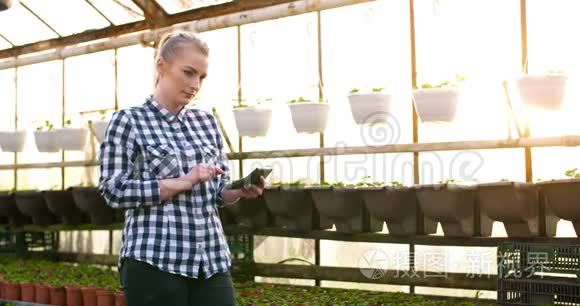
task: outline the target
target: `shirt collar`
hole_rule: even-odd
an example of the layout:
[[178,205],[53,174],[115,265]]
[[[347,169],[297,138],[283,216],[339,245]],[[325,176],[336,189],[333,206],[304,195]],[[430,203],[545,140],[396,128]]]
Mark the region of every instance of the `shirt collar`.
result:
[[187,109],[184,107],[176,114],[171,113],[171,112],[166,109],[158,102],[154,99],[152,95],[150,96],[149,96],[146,102],[149,106],[152,109],[157,112],[164,118],[169,122],[173,122],[176,118],[181,122],[183,122]]

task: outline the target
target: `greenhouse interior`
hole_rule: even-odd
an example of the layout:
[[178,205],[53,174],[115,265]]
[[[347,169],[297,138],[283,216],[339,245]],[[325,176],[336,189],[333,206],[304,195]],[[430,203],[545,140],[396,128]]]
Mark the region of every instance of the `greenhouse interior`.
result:
[[580,204],[573,199],[580,196],[580,106],[573,103],[580,98],[580,42],[572,37],[580,28],[580,1],[567,0],[0,0],[0,305],[128,306],[252,305],[580,305]]

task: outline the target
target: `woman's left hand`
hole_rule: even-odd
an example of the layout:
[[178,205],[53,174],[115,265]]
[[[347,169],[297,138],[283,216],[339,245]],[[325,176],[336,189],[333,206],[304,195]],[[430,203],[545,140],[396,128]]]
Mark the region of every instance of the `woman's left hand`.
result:
[[240,197],[245,198],[255,198],[261,195],[262,195],[265,185],[265,178],[261,176],[260,179],[260,183],[257,185],[250,185],[250,186],[239,189]]
[[265,181],[264,177],[260,177],[260,183],[257,185],[251,185],[247,188],[235,189],[231,189],[227,188],[223,190],[222,195],[223,202],[227,204],[231,204],[235,203],[242,198],[247,198],[251,199],[256,198],[262,194],[265,186]]

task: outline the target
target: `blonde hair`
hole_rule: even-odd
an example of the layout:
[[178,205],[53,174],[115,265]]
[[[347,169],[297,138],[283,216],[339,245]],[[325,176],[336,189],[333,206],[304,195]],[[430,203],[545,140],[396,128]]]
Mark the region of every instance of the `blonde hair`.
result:
[[[207,56],[209,55],[209,48],[207,44],[199,38],[193,32],[179,31],[164,34],[160,40],[158,45],[155,60],[156,63],[159,59],[164,59],[165,61],[169,61],[176,55],[177,51],[186,45],[193,45],[202,55]],[[155,84],[157,84],[159,80],[159,76],[157,74],[155,77]]]

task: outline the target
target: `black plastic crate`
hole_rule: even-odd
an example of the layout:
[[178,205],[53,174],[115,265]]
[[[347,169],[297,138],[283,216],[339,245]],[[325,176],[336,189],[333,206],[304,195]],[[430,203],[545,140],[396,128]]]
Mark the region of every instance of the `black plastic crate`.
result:
[[519,276],[523,277],[545,273],[570,274],[580,277],[580,245],[567,245],[543,243],[504,242],[498,247],[498,278],[504,278],[514,276]]
[[580,306],[580,282],[575,278],[551,277],[544,277],[535,276],[528,278],[506,278],[498,280],[498,305],[576,305]]
[[57,245],[56,238],[56,233],[52,232],[26,232],[24,236],[24,242],[26,246],[26,251],[48,251],[55,250]]
[[16,251],[16,238],[13,232],[0,232],[0,253],[15,253]]
[[228,244],[232,255],[232,259],[234,264],[239,263],[249,263],[253,262],[253,236],[248,234],[226,234]]
[[49,251],[56,250],[56,233],[50,232],[0,232],[0,254],[21,255],[28,251]]

